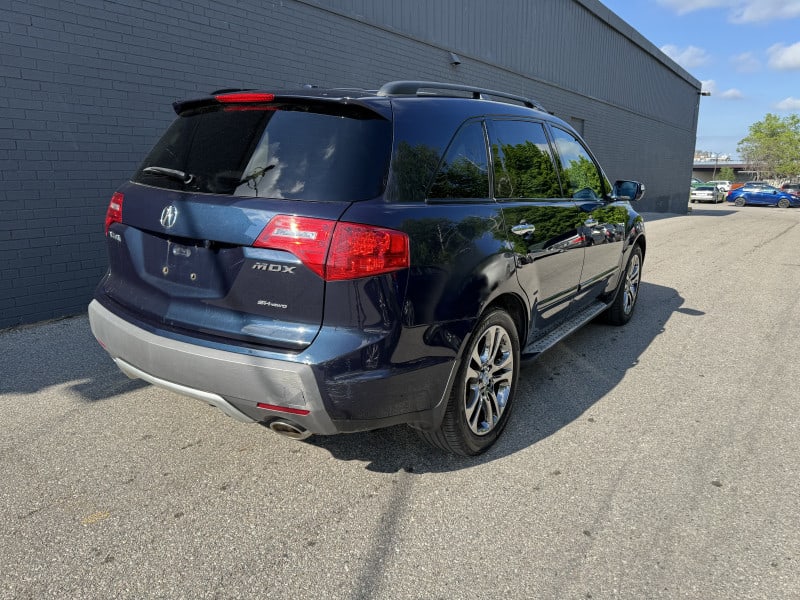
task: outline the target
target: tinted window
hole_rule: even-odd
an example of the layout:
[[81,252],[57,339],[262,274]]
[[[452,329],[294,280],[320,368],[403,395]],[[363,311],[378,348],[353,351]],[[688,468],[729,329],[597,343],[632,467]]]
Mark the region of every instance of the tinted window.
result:
[[501,120],[492,122],[490,133],[492,141],[491,149],[494,161],[494,178],[495,196],[499,198],[560,198],[562,194],[544,128],[540,123],[525,121]]
[[[353,201],[379,196],[383,191],[391,146],[391,123],[368,111],[340,107],[284,106],[243,110],[239,107],[197,111],[177,118],[145,160],[133,178],[136,182],[177,190],[248,197]],[[148,166],[182,172],[187,178],[155,172],[144,172]]]
[[560,160],[560,166],[562,181],[567,197],[582,199],[599,199],[603,197],[604,191],[602,182],[604,178],[596,165],[580,141],[571,134],[561,129],[552,128],[555,144]]
[[466,125],[460,129],[448,149],[437,173],[429,194],[430,198],[452,199],[489,198],[488,162],[485,138],[482,123],[474,122]]

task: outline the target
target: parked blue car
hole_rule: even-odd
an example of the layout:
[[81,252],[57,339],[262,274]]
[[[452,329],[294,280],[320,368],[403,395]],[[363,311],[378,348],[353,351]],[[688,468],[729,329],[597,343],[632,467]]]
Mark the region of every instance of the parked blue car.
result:
[[727,197],[727,201],[741,207],[747,205],[762,205],[777,206],[781,208],[796,207],[800,207],[800,197],[793,195],[775,187],[761,182],[748,182],[742,187],[731,191]]

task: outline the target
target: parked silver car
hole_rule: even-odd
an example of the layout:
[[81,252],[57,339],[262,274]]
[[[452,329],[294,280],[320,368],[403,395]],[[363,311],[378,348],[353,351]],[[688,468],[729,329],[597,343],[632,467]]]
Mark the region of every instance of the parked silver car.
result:
[[715,203],[722,202],[725,197],[725,193],[720,188],[715,185],[710,183],[696,186],[691,188],[690,195],[690,203],[701,202],[711,202]]

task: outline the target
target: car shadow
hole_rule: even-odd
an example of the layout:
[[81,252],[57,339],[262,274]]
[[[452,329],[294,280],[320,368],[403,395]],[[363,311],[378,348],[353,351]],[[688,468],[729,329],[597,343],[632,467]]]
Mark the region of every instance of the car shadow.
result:
[[443,472],[468,468],[508,456],[537,444],[583,416],[599,400],[612,393],[630,368],[636,367],[640,356],[663,330],[674,312],[697,316],[703,315],[702,311],[682,309],[683,299],[675,289],[643,282],[640,289],[640,305],[631,322],[623,328],[597,323],[591,323],[555,346],[535,361],[522,364],[514,412],[504,433],[493,447],[478,457],[463,457],[451,455],[432,448],[419,438],[411,428],[402,426],[367,432],[333,436],[312,436],[303,442],[326,450],[334,457],[341,460],[365,462],[368,470],[378,472],[404,472],[413,473]]
[[0,382],[0,393],[34,394],[42,389],[72,381],[70,388],[87,401],[105,400],[126,392],[146,387],[147,383],[140,380],[131,380],[120,371],[91,334],[87,314],[79,315],[37,324],[8,329],[0,332],[0,355],[2,359]]
[[[622,328],[592,322],[535,360],[522,365],[513,416],[499,441],[483,455],[470,458],[451,455],[430,447],[409,427],[401,426],[366,432],[334,436],[313,436],[302,442],[325,450],[339,460],[364,462],[369,471],[392,473],[403,471],[409,473],[444,472],[473,467],[510,455],[532,446],[580,418],[598,401],[611,393],[676,312],[694,316],[703,315],[701,311],[681,307],[684,299],[672,288],[641,282],[639,308],[630,323]],[[131,380],[120,371],[91,334],[86,314],[62,320],[0,332],[0,354],[3,358],[0,393],[34,394],[43,389],[65,383],[85,401],[94,402],[113,398],[150,385],[140,380]]]

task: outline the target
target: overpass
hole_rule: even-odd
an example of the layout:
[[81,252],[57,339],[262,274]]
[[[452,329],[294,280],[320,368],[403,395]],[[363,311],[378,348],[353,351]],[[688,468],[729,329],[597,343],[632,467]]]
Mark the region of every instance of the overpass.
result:
[[722,168],[728,167],[734,170],[735,176],[735,181],[747,182],[755,178],[755,173],[749,169],[747,163],[727,161],[705,161],[701,162],[694,162],[692,170],[692,177],[707,181],[720,179],[719,172]]

